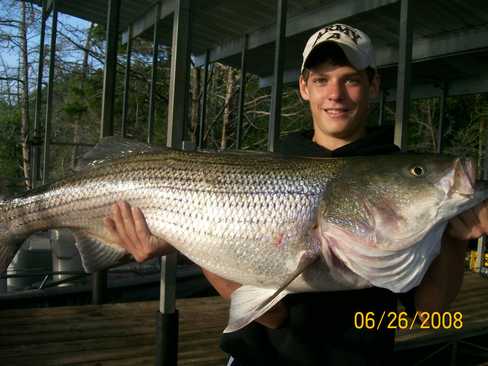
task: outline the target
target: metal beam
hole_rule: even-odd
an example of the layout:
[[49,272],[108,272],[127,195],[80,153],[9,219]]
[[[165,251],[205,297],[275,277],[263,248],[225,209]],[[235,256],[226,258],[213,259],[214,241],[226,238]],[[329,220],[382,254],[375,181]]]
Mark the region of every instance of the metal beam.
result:
[[44,65],[45,58],[44,54],[45,46],[45,33],[47,17],[47,5],[46,1],[43,1],[42,6],[41,25],[39,47],[38,72],[37,77],[36,97],[35,110],[34,127],[33,125],[34,139],[35,143],[32,147],[32,175],[31,179],[33,188],[35,187],[39,178],[40,152],[40,148],[39,144],[41,136],[40,130],[41,126],[42,100],[42,85]]
[[209,52],[207,52],[204,66],[203,89],[202,94],[202,98],[200,102],[200,115],[198,133],[198,145],[197,145],[199,149],[203,148],[206,117],[207,92],[208,90],[208,77],[209,61],[208,63],[209,57]]
[[[140,35],[152,27],[154,23],[154,15],[153,11],[148,11],[145,15],[141,17],[137,20],[131,25],[132,31],[132,36],[136,37]],[[168,0],[170,1],[165,1],[160,5],[159,20],[165,19],[167,17],[173,14],[175,10],[175,0]],[[127,31],[122,34],[122,44],[126,44],[129,35]]]
[[242,134],[242,130],[244,115],[245,94],[246,82],[246,66],[247,56],[248,38],[247,34],[242,37],[241,65],[240,70],[240,85],[238,105],[237,125],[236,132],[236,148],[238,151],[241,147]]
[[117,54],[118,31],[120,8],[121,0],[108,0],[107,17],[106,42],[107,41],[104,74],[102,104],[102,108],[101,129],[100,134],[101,138],[113,135],[113,120],[115,92],[116,78]]
[[[283,83],[288,84],[297,84],[298,82],[300,73],[298,69],[287,69],[289,70],[284,70],[283,75]],[[271,86],[273,81],[274,75],[270,75],[270,76],[259,78],[259,87],[262,88],[270,87]]]
[[[412,63],[417,63],[436,59],[448,56],[452,56],[470,53],[474,53],[488,50],[488,30],[482,29],[476,29],[474,30],[469,30],[464,33],[459,34],[450,32],[442,35],[425,39],[416,39],[412,46]],[[378,47],[375,52],[378,69],[382,69],[398,65],[398,48],[394,47]],[[297,83],[299,74],[299,69],[286,69],[284,75],[284,83]],[[262,88],[271,86],[273,76],[259,78],[259,86]]]
[[47,96],[46,117],[44,127],[43,161],[42,172],[42,183],[46,184],[48,180],[49,160],[49,143],[51,131],[51,127],[53,112],[53,98],[54,76],[56,45],[57,34],[58,14],[57,9],[53,1],[52,8],[52,24],[51,29],[50,52],[49,62],[48,83]]
[[188,102],[187,99],[189,76],[189,68],[190,54],[189,50],[190,28],[190,21],[189,0],[176,0],[176,6],[173,21],[173,30],[170,77],[168,114],[167,137],[167,146],[174,148],[181,148],[183,137],[184,126],[186,119]]
[[[421,62],[443,57],[480,51],[488,49],[488,30],[484,29],[469,29],[462,32],[449,32],[433,37],[416,39],[412,49],[412,62]],[[397,63],[398,59],[398,49],[394,47],[384,47],[376,50],[376,58],[378,67],[383,67]]]
[[127,43],[126,60],[126,64],[124,82],[123,106],[122,112],[121,127],[121,136],[124,138],[126,135],[126,127],[128,119],[128,110],[130,79],[131,62],[132,46],[131,28],[129,26],[129,38]]
[[[396,3],[399,0],[372,0],[366,1],[348,0],[344,0],[339,2],[335,1],[323,6],[312,10],[306,14],[301,14],[291,17],[287,21],[286,38],[308,31],[339,20],[371,11],[375,9]],[[275,41],[275,26],[269,26],[256,31],[249,34],[249,45],[248,49],[252,50]],[[239,39],[234,39],[210,51],[210,62],[214,62],[233,55],[239,54],[241,49],[241,43]],[[204,62],[204,55],[200,55],[194,59],[196,66],[201,66]]]
[[[488,72],[479,75],[479,78],[475,78],[458,80],[449,81],[449,95],[452,96],[482,93],[488,92]],[[417,99],[435,97],[439,96],[439,91],[440,85],[436,83],[422,84],[412,85],[410,91],[411,99]],[[386,102],[396,101],[395,89],[386,89]]]
[[[105,17],[107,6],[107,0],[73,1],[68,1],[64,0],[57,3],[59,13],[67,14],[93,23],[105,25],[107,18]],[[150,3],[145,5],[147,8],[142,11],[138,10],[145,4],[138,4],[137,10],[134,6],[134,1],[124,1],[124,7],[133,10],[131,11],[122,11],[119,24],[125,29],[130,25],[130,23],[142,16],[143,12],[146,11],[152,7]],[[32,1],[36,3],[40,1]],[[50,2],[53,0],[47,0]]]
[[278,150],[281,115],[281,102],[283,83],[283,70],[284,58],[285,38],[286,26],[287,0],[277,0],[277,15],[278,15],[276,27],[276,40],[274,66],[274,79],[272,89],[270,118],[268,128],[268,140],[267,147],[268,151],[274,152]]
[[159,45],[160,39],[159,34],[160,30],[159,23],[159,15],[161,6],[158,2],[154,9],[154,15],[153,38],[153,52],[151,72],[151,80],[149,98],[148,124],[147,135],[147,143],[151,145],[153,140],[153,136],[155,113],[155,98],[156,90],[157,72],[159,49]]
[[402,150],[406,149],[407,126],[409,117],[410,93],[411,66],[412,50],[412,35],[410,9],[411,0],[401,0],[400,23],[399,59],[397,79],[397,94],[395,118],[395,134],[394,141]]

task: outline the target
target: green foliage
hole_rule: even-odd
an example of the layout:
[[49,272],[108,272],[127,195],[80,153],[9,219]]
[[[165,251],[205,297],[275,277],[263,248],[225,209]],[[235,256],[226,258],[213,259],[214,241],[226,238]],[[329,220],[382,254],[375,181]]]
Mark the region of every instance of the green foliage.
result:
[[9,193],[17,187],[17,183],[22,176],[21,164],[21,151],[19,142],[20,130],[20,111],[15,107],[10,106],[5,103],[0,101],[0,136],[2,136],[2,142],[0,145],[0,170],[2,178],[2,191],[7,190]]

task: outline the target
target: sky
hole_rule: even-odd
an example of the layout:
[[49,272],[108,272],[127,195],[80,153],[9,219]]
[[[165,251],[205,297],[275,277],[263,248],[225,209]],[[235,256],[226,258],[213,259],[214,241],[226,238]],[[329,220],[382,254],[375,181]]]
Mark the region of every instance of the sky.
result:
[[[0,0],[0,19],[13,19],[20,20],[20,0]],[[61,25],[62,23],[67,28],[72,27],[74,28],[85,29],[89,27],[89,22],[78,18],[63,14],[59,14],[58,18],[59,22],[58,25],[61,31],[65,31]],[[2,47],[2,51],[0,55],[8,65],[17,66],[19,58],[18,47]],[[40,39],[39,35],[40,31],[40,22],[38,22],[30,27],[28,35],[29,48],[33,49],[38,47]],[[14,35],[18,35],[18,30],[4,25],[0,23],[0,29],[1,33],[8,33]],[[49,17],[47,23],[45,39],[45,43],[49,44],[50,39],[51,17]],[[62,41],[62,37],[61,39],[58,34],[58,42]],[[33,5],[36,9],[40,10],[40,7]]]
[[[0,71],[0,77],[12,77],[16,76],[19,64],[20,50],[16,43],[19,30],[17,26],[11,26],[4,20],[13,20],[20,21],[21,13],[20,0],[0,0]],[[58,50],[63,49],[65,50],[62,55],[64,60],[73,61],[81,60],[81,53],[76,51],[69,51],[75,49],[61,34],[71,33],[68,29],[87,29],[89,26],[89,22],[64,14],[59,14],[58,19],[58,35],[57,44]],[[40,23],[39,19],[40,7],[33,5],[37,10],[34,23],[29,27],[28,38],[28,46],[30,51],[29,58],[29,63],[31,63],[30,76],[32,80],[37,74],[38,53],[37,52],[40,40]],[[46,25],[45,44],[48,46],[50,41],[51,17],[49,17]],[[12,37],[14,41],[8,40],[8,36]],[[47,73],[45,70],[44,74],[45,78]],[[79,42],[84,42],[80,38]],[[31,88],[34,83],[31,82]]]

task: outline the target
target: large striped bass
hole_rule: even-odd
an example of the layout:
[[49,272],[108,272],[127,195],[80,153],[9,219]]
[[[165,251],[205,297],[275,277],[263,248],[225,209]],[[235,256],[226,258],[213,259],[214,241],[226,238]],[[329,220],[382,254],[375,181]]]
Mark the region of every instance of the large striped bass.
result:
[[[86,272],[92,272],[118,264],[128,255],[115,241],[103,224],[103,218],[109,215],[113,203],[122,200],[141,208],[154,235],[167,241],[200,266],[223,277],[244,284],[232,296],[229,324],[226,331],[239,329],[258,317],[289,293],[295,292],[340,290],[379,286],[398,292],[406,291],[419,284],[432,260],[439,253],[441,237],[449,219],[488,197],[488,190],[475,185],[475,174],[472,161],[435,155],[398,154],[387,156],[340,158],[289,158],[265,154],[235,154],[184,152],[171,150],[131,152],[126,148],[121,157],[105,158],[62,180],[37,188],[17,197],[0,203],[0,272],[4,272],[23,241],[35,231],[66,227],[73,230]],[[93,157],[109,150],[108,144],[101,144],[94,150]]]

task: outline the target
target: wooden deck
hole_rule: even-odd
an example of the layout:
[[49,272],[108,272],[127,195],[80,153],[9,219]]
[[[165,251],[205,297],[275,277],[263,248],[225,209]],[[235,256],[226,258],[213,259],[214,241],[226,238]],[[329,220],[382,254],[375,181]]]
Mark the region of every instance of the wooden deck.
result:
[[[105,366],[154,365],[155,347],[156,313],[159,304],[155,301],[147,302],[66,307],[30,309],[0,311],[0,365],[20,365],[24,366],[53,365]],[[219,337],[226,324],[228,305],[218,297],[207,298],[185,299],[176,301],[180,316],[178,358],[178,365],[206,366],[225,365],[225,355],[219,350]]]
[[[154,365],[155,343],[155,318],[158,302],[146,302],[49,308],[10,310],[0,311],[0,364],[30,366],[46,365],[115,366]],[[218,297],[209,297],[180,300],[176,301],[180,314],[179,365],[207,366],[224,365],[225,356],[219,349],[219,337],[226,323],[228,307],[227,303]],[[397,349],[407,351],[417,347],[429,344],[450,342],[479,334],[488,335],[488,281],[475,274],[466,274],[462,292],[451,311],[462,311],[464,324],[462,329],[428,330],[413,329],[407,332],[400,332],[397,338]]]
[[[419,345],[423,345],[439,343],[471,337],[480,334],[488,334],[488,279],[481,278],[478,274],[472,273],[466,273],[464,277],[463,286],[459,295],[449,310],[449,313],[461,312],[463,324],[461,329],[455,329],[451,327],[443,329],[442,325],[439,329],[420,329],[418,324],[411,330],[399,331],[396,340],[396,349],[402,349],[413,348]],[[446,326],[449,322],[446,317]]]
[[[488,366],[488,279],[481,278],[477,273],[466,273],[461,292],[449,310],[450,315],[459,311],[462,315],[462,328],[454,329],[449,321],[449,313],[445,319],[445,327],[441,324],[440,329],[419,329],[419,324],[411,330],[398,331],[396,339],[395,350],[395,366],[428,366],[435,365]],[[439,326],[439,321],[433,321],[429,325]]]

